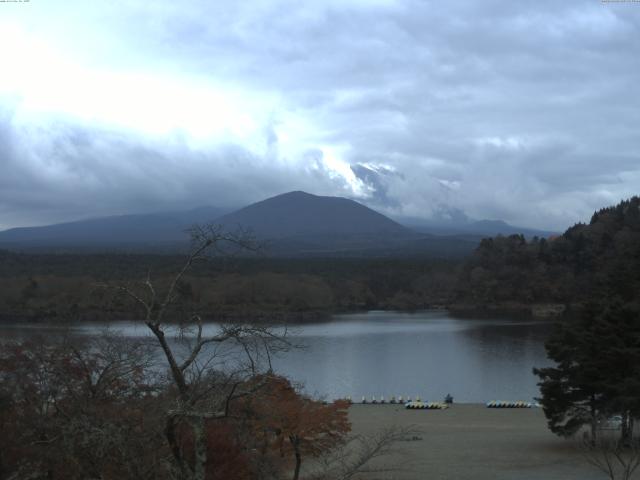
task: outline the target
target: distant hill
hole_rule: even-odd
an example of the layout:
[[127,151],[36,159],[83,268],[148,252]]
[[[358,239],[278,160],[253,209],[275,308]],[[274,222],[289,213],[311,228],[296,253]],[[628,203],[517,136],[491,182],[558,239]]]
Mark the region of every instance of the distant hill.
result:
[[353,200],[337,197],[318,196],[299,191],[294,191],[263,200],[230,213],[207,207],[181,212],[169,212],[141,215],[129,215],[99,218],[39,227],[18,228],[0,232],[0,247],[16,250],[71,252],[76,251],[89,252],[121,250],[139,252],[171,252],[184,248],[188,239],[185,230],[195,223],[217,223],[231,231],[241,228],[251,231],[259,239],[267,241],[266,253],[278,256],[409,256],[458,257],[470,254],[481,238],[467,235],[442,237],[416,232]]
[[18,228],[11,229],[0,232],[0,246],[13,249],[54,248],[75,248],[94,249],[103,247],[112,248],[133,248],[171,246],[189,240],[185,230],[195,223],[211,222],[227,211],[213,207],[200,207],[192,210],[170,212],[102,217],[45,226]]
[[465,217],[448,221],[438,220],[430,220],[407,217],[400,217],[395,219],[401,224],[419,232],[437,235],[472,235],[482,237],[490,237],[500,235],[508,235],[521,234],[528,238],[532,238],[535,236],[542,238],[547,238],[554,235],[558,235],[559,232],[533,229],[511,225],[501,220],[472,220]]
[[528,238],[532,238],[536,236],[542,238],[547,238],[558,234],[560,232],[533,229],[511,225],[501,220],[482,220],[472,222],[468,227],[468,232],[478,234],[491,236],[500,235],[509,235],[520,234]]

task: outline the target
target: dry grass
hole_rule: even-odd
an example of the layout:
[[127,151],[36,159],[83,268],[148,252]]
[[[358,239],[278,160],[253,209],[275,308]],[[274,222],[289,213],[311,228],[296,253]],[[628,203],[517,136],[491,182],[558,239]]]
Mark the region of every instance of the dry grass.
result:
[[411,466],[411,470],[384,474],[376,479],[429,480],[449,479],[460,480],[502,480],[510,479],[533,480],[594,480],[603,478],[601,474],[587,463],[574,442],[561,439],[548,432],[543,412],[539,409],[488,409],[481,405],[455,405],[449,410],[406,410],[400,405],[353,405],[350,412],[354,433],[368,435],[384,427],[416,425],[422,432],[419,438],[404,442],[400,447],[403,453],[402,463]]

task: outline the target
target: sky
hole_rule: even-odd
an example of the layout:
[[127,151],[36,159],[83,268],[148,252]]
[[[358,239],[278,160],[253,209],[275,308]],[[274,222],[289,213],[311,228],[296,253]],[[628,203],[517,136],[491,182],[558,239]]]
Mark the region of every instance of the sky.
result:
[[292,190],[352,198],[389,215],[434,219],[458,218],[501,219],[518,226],[562,230],[578,221],[588,221],[593,211],[640,193],[640,3],[593,0],[498,0],[397,1],[391,0],[263,1],[35,0],[0,4],[0,228],[46,224],[104,215],[184,209],[204,205],[232,208]]

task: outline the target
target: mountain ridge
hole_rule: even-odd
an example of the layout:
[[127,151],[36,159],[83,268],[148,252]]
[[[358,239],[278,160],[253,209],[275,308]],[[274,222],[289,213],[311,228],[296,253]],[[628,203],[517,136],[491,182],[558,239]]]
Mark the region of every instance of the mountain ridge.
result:
[[212,207],[198,207],[191,210],[93,218],[44,226],[15,228],[0,232],[0,248],[17,250],[92,251],[113,250],[161,252],[182,251],[188,246],[188,228],[195,223],[216,223],[231,231],[239,227],[253,232],[260,240],[269,240],[270,252],[276,255],[322,255],[331,256],[354,255],[412,255],[457,256],[470,254],[482,237],[488,235],[466,230],[460,230],[445,234],[424,229],[417,231],[390,218],[354,200],[342,197],[321,196],[299,191],[292,191],[262,200],[233,211]]
[[53,245],[86,244],[96,245],[116,243],[121,245],[143,243],[167,243],[183,241],[187,238],[184,232],[191,224],[202,222],[203,218],[213,217],[212,220],[225,213],[225,210],[214,207],[199,207],[183,211],[157,212],[146,214],[130,214],[91,218],[80,220],[33,227],[21,227],[0,231],[0,244],[15,244],[20,243],[26,246],[49,244]]
[[483,220],[464,219],[463,221],[448,221],[428,220],[410,217],[394,217],[397,222],[419,232],[428,233],[436,235],[479,235],[484,237],[489,236],[521,234],[528,238],[536,236],[543,238],[560,234],[560,232],[523,227],[512,225],[502,220],[481,219]]

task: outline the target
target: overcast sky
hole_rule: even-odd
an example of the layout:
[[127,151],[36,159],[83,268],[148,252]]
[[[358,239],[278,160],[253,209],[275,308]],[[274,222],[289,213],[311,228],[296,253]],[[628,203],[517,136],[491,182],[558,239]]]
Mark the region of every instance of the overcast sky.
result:
[[640,192],[640,3],[608,3],[597,0],[481,0],[412,1],[372,0],[298,1],[32,0],[27,3],[0,3],[0,228],[49,223],[101,215],[187,208],[200,205],[239,206],[290,190],[351,197],[386,213],[427,218],[461,211],[474,219],[502,219],[520,226],[559,229],[589,218],[593,211]]

